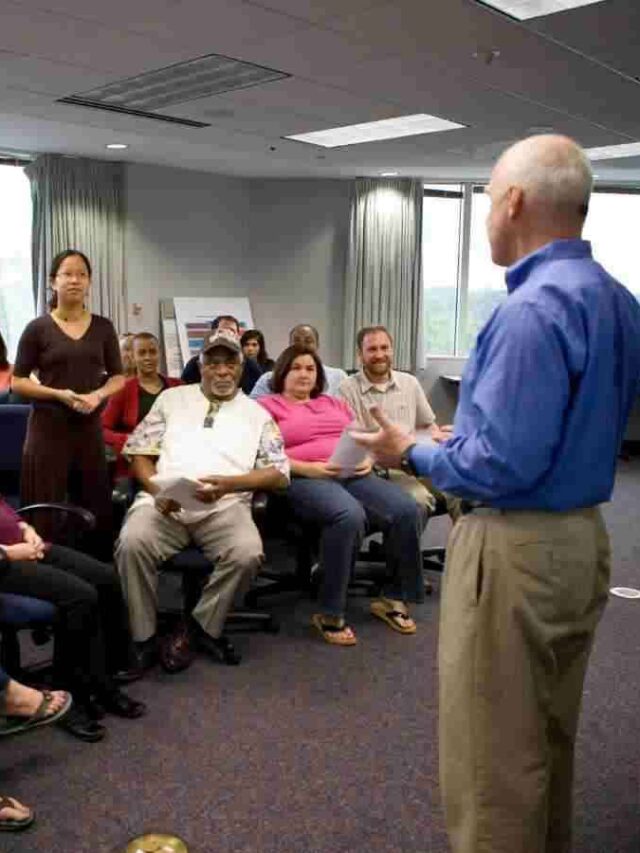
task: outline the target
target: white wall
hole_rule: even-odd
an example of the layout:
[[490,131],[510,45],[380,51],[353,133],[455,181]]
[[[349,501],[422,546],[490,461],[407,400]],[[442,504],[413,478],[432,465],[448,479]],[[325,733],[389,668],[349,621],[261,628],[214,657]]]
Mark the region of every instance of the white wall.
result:
[[249,256],[252,268],[251,300],[257,325],[263,330],[272,354],[277,354],[288,343],[288,329],[300,322],[309,322],[318,328],[321,340],[321,354],[328,364],[342,364],[344,280],[349,214],[349,182],[329,180],[253,180],[250,189],[251,223]]
[[[310,322],[320,330],[323,355],[330,364],[342,362],[342,315],[345,257],[347,236],[349,183],[345,181],[298,180],[248,180],[160,167],[132,165],[127,168],[126,200],[127,204],[126,255],[130,331],[147,329],[157,333],[159,326],[159,300],[175,296],[248,295],[251,301],[256,327],[263,329],[272,354],[277,354],[286,344],[289,328],[299,322]],[[130,307],[139,302],[143,313],[134,317]]]
[[[157,333],[159,328],[159,300],[177,296],[248,295],[250,290],[249,239],[249,186],[246,180],[163,167],[132,165],[127,168],[126,194],[127,218],[125,250],[129,308],[129,331],[149,330]],[[131,307],[134,303],[142,304],[142,314],[132,316]]]

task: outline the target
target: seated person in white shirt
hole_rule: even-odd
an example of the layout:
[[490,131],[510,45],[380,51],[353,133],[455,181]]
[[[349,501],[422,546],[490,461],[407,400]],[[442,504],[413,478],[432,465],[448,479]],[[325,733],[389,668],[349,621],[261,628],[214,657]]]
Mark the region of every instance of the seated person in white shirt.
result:
[[[262,541],[251,514],[251,491],[286,488],[289,478],[289,466],[279,429],[264,408],[247,398],[238,387],[243,364],[238,340],[217,331],[207,338],[200,355],[201,384],[172,387],[158,397],[149,413],[129,437],[122,451],[142,489],[129,511],[116,546],[117,565],[129,611],[132,633],[143,667],[152,664],[156,654],[156,617],[158,567],[167,559],[194,543],[214,566],[188,624],[183,622],[160,646],[160,660],[167,671],[176,672],[190,664],[196,644],[226,663],[239,663],[239,657],[223,631],[227,613],[255,575],[263,559]],[[199,481],[191,494],[203,508],[183,509],[180,504],[159,494],[160,488],[153,478],[182,477]]]
[[[357,373],[345,379],[340,385],[339,394],[349,405],[355,413],[357,421],[369,429],[378,429],[378,424],[368,412],[373,405],[378,406],[396,423],[409,432],[424,431],[427,438],[437,441],[446,440],[450,434],[447,428],[441,429],[436,422],[436,418],[423,389],[416,377],[408,373],[393,370],[393,338],[383,325],[362,328],[357,334],[357,355],[362,368]],[[420,505],[430,512],[434,510],[437,496],[442,495],[426,478],[418,478],[402,470],[389,469],[388,473],[389,479],[411,494]],[[443,496],[446,500],[450,500],[449,496]]]
[[[302,347],[317,352],[319,349],[319,334],[316,328],[308,324],[299,324],[292,328],[289,334],[289,345]],[[339,368],[331,367],[323,363],[325,375],[325,385],[323,392],[337,398],[340,385],[347,376],[346,372]],[[251,391],[250,396],[253,399],[272,394],[271,384],[272,370],[262,374]]]

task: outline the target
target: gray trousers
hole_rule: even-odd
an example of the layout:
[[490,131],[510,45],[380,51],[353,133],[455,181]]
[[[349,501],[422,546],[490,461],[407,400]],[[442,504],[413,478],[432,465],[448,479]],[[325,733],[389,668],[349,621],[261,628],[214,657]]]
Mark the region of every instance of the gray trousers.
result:
[[133,640],[139,643],[148,639],[156,632],[158,568],[163,562],[194,543],[215,567],[204,588],[200,599],[192,615],[209,635],[215,638],[221,635],[226,617],[236,598],[244,593],[261,565],[263,554],[261,537],[253,521],[250,506],[237,502],[194,524],[185,525],[170,516],[165,517],[151,504],[134,505],[128,513],[116,546],[116,562],[129,615]]

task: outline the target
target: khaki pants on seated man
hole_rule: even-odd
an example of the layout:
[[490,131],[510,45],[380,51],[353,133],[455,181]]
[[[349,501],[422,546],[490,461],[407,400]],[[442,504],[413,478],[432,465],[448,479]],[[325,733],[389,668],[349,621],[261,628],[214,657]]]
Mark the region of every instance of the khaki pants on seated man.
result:
[[426,510],[429,515],[433,514],[439,499],[446,501],[447,511],[454,523],[460,515],[460,499],[453,495],[445,493],[436,488],[428,477],[415,477],[399,469],[387,469],[388,480],[398,485],[407,493],[411,495],[418,504]]
[[207,634],[216,639],[222,634],[225,620],[236,598],[246,592],[263,559],[262,540],[253,520],[249,504],[235,502],[192,524],[184,524],[172,516],[164,516],[150,503],[140,503],[130,508],[116,547],[116,559],[124,594],[129,610],[133,639],[137,642],[144,642],[154,635],[156,630],[158,569],[163,562],[194,543],[214,567],[192,616]]

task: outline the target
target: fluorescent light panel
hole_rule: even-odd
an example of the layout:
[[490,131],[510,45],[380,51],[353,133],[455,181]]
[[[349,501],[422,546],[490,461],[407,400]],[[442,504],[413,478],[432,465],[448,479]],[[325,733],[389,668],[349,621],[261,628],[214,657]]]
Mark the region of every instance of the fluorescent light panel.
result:
[[479,0],[480,4],[491,7],[519,20],[524,20],[544,16],[598,3],[605,0]]
[[334,128],[313,132],[288,136],[284,138],[328,148],[337,147],[438,132],[462,128],[466,126],[426,114],[415,114],[390,119]]
[[640,142],[635,142],[623,144],[591,148],[584,150],[590,160],[603,160],[629,157],[640,156]]

